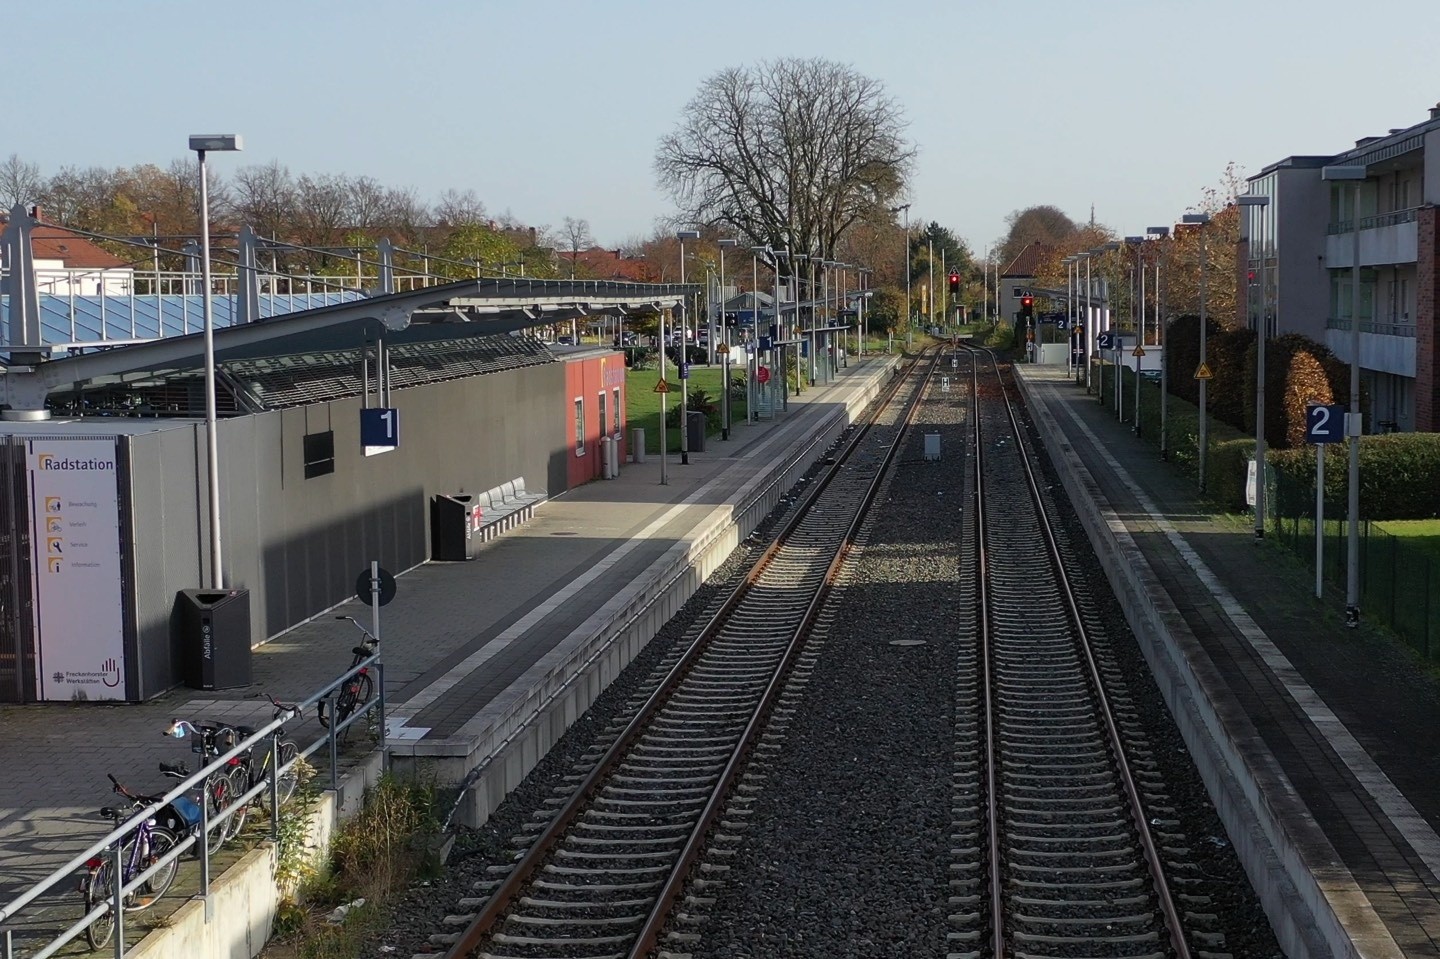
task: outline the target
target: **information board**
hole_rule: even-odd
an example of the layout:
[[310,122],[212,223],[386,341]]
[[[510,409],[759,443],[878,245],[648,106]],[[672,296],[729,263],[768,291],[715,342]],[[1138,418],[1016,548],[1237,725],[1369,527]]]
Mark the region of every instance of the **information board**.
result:
[[26,443],[31,514],[37,698],[43,701],[124,699],[124,621],[115,440],[109,438],[90,440],[31,440]]

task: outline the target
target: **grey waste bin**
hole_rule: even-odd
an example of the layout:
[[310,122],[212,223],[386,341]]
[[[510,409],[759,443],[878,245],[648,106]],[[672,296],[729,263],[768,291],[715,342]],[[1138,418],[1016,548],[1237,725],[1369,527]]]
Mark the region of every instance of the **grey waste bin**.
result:
[[250,600],[248,589],[209,590],[187,589],[180,592],[177,598],[180,611],[182,662],[185,684],[192,689],[211,690],[248,686],[251,682]]
[[706,416],[703,412],[693,411],[687,411],[687,425],[688,433],[687,438],[688,452],[704,452],[706,435]]
[[474,495],[458,493],[454,494],[437,494],[431,498],[431,557],[437,561],[466,561],[475,558],[481,539],[475,535],[481,524],[483,512]]

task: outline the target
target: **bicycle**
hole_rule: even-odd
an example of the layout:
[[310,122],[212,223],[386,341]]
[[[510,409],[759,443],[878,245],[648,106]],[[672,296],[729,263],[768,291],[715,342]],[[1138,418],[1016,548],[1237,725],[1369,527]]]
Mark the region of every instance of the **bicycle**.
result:
[[[86,926],[85,939],[93,951],[110,943],[117,923],[113,907],[116,891],[113,858],[107,854],[88,859],[79,887],[86,915],[102,904],[108,908]],[[151,869],[178,844],[179,840],[174,832],[158,823],[156,815],[145,818],[121,847],[121,889]],[[178,870],[178,859],[172,859],[143,882],[123,894],[120,907],[127,912],[138,912],[151,906],[169,890]],[[117,828],[136,810],[148,807],[161,798],[136,795],[130,792],[112,775],[107,774],[115,791],[130,801],[130,808],[102,807],[98,814],[112,821]]]
[[[235,746],[239,739],[253,734],[254,730],[248,727],[194,722],[177,718],[165,729],[164,736],[183,740],[188,734],[197,737],[191,751],[201,754],[205,766]],[[249,774],[246,760],[237,755],[228,761],[224,772],[216,772],[207,777],[201,791],[205,801],[208,818],[211,822],[234,803],[249,787]],[[242,830],[248,813],[248,803],[231,814],[222,826],[212,829],[206,840],[207,851],[212,856],[230,839]],[[184,762],[173,765],[161,764],[161,771],[182,778],[190,774]]]
[[[278,805],[283,806],[293,795],[299,783],[299,771],[295,763],[299,752],[296,743],[281,738],[274,752],[278,754],[278,769],[275,794]],[[268,744],[261,744],[256,748],[263,754],[257,763],[253,750],[248,759],[248,788],[252,788],[268,778],[273,751]],[[273,719],[299,718],[301,709],[297,704],[283,703],[267,693],[274,710]],[[265,789],[259,795],[260,805],[269,812],[270,790]],[[284,737],[284,725],[274,731],[277,738]]]
[[[335,700],[333,721],[336,726],[342,726],[348,718],[374,696],[374,682],[367,667],[363,667],[342,686]],[[366,660],[372,657],[378,648],[378,639],[352,616],[336,616],[336,620],[348,620],[362,632],[361,644],[352,648],[353,658],[349,668],[353,670]],[[318,719],[323,728],[330,728],[331,719],[327,717],[325,700],[318,704]],[[339,733],[342,740],[348,735],[348,726]]]

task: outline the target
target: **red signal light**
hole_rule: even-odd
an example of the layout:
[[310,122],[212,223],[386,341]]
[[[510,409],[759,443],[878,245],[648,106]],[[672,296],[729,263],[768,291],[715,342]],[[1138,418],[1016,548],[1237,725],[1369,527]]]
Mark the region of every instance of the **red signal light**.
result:
[[1024,296],[1021,301],[1023,306],[1033,306],[1033,296]]

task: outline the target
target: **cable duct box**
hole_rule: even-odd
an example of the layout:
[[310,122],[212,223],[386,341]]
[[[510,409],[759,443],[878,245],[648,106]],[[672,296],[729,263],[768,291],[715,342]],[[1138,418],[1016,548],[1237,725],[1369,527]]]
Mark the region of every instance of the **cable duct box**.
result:
[[941,458],[940,443],[940,435],[937,433],[924,434],[924,461],[939,461]]

